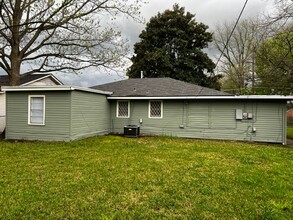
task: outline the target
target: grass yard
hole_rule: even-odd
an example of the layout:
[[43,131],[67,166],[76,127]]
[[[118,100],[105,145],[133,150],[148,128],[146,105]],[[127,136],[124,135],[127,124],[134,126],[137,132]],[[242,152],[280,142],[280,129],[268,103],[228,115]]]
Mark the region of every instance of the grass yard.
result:
[[160,137],[126,138],[115,136],[103,136],[67,143],[25,142],[10,142],[0,141],[0,219],[138,219],[151,218],[184,219],[190,218],[203,219],[293,219],[293,148],[286,148],[279,145],[270,145],[222,141],[210,141]]
[[293,127],[288,126],[287,129],[287,138],[293,139]]

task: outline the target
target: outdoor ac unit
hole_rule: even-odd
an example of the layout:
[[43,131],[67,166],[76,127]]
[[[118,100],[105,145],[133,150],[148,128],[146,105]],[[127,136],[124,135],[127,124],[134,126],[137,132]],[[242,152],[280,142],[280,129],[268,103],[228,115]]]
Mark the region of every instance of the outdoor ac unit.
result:
[[127,137],[138,137],[140,134],[140,127],[137,125],[126,125],[128,126],[124,126],[124,136]]

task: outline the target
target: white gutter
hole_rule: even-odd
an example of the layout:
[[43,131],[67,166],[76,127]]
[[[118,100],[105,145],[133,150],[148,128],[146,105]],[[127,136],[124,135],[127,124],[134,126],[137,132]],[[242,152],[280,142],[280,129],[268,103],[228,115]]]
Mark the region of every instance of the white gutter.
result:
[[[166,96],[151,97],[143,96],[126,97],[120,96],[115,97],[111,96],[107,97],[107,99],[112,100],[183,100],[204,100],[208,99],[219,100],[245,100],[243,99],[250,100],[293,100],[293,96],[273,95],[243,95],[235,96],[231,95],[225,96],[226,95],[220,96],[171,96],[170,97]],[[87,88],[75,86],[59,85],[54,86],[4,86],[0,89],[5,92],[29,91],[71,91],[75,90],[88,92],[109,95],[114,94],[111,92],[105,91]]]
[[112,100],[180,100],[200,100],[208,99],[227,100],[244,100],[242,99],[251,100],[293,100],[293,96],[270,95],[250,95],[244,96],[246,95],[243,95],[239,96],[184,96],[164,97],[116,97],[110,97],[112,96],[107,97],[107,99]]
[[94,89],[86,88],[75,86],[69,86],[60,85],[56,86],[15,86],[5,86],[1,87],[1,90],[7,92],[27,91],[74,91],[72,90],[83,91],[88,92],[101,94],[110,95],[113,93],[111,92],[98,90]]

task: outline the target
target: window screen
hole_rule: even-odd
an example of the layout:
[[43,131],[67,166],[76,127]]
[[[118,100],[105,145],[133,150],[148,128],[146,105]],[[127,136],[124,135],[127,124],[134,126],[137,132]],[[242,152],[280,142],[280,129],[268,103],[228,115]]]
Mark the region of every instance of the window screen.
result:
[[149,117],[152,118],[162,118],[162,101],[150,101],[149,106]]
[[129,117],[129,101],[118,101],[117,112],[117,117]]

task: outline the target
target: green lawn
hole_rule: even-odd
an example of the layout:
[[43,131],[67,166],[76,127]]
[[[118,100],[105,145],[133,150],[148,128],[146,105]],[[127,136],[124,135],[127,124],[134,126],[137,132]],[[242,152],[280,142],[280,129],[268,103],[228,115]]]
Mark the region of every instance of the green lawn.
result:
[[293,139],[293,127],[289,127],[288,125],[287,130],[287,138]]
[[67,143],[23,142],[10,142],[0,141],[0,219],[142,219],[146,218],[185,219],[191,218],[204,219],[293,219],[293,148],[286,148],[279,145],[269,145],[237,142],[219,141],[208,141],[162,137],[125,138],[116,136],[103,136]]

